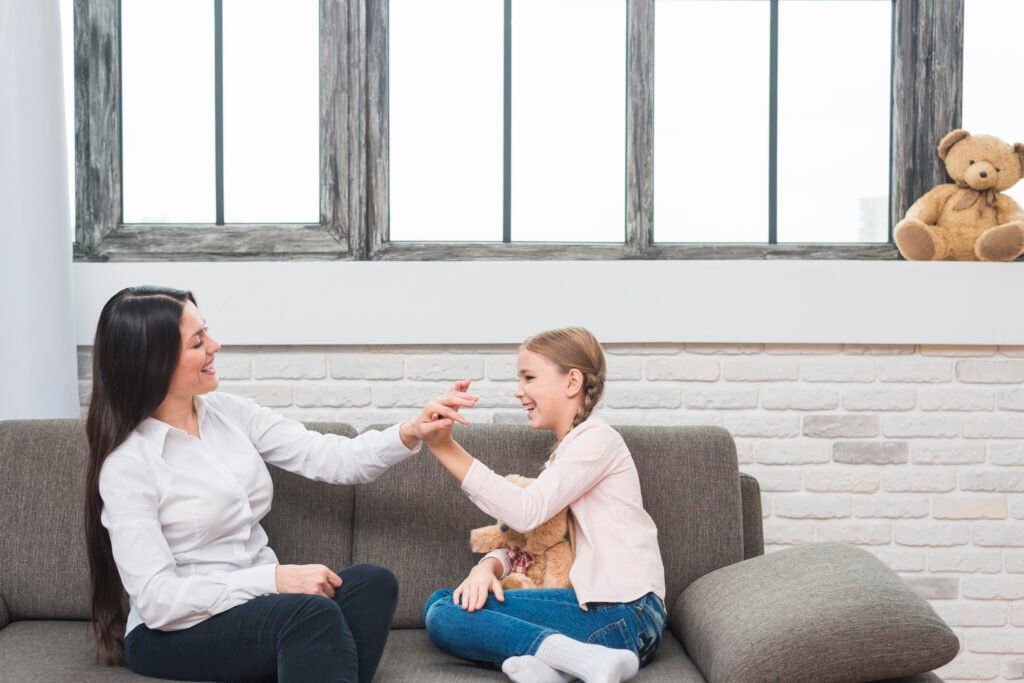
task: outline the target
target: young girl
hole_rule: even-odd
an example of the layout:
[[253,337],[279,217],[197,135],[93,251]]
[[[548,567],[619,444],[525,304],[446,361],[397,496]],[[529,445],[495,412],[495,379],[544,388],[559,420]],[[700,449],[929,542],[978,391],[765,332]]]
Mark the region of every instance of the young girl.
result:
[[[467,453],[446,429],[427,441],[433,453],[462,484],[462,488],[481,510],[524,533],[540,525],[566,506],[571,508],[577,553],[570,574],[573,588],[502,591],[499,581],[512,570],[505,549],[487,554],[455,590],[439,590],[428,599],[425,609],[426,628],[433,642],[444,651],[466,659],[498,665],[513,681],[559,683],[577,677],[586,681],[616,682],[630,678],[655,655],[661,641],[666,616],[664,571],[654,522],[644,510],[636,467],[619,433],[592,413],[601,396],[606,375],[604,354],[597,340],[584,328],[567,328],[538,333],[524,342],[518,353],[519,384],[515,394],[525,408],[532,429],[553,430],[559,441],[543,472],[526,490],[510,483]],[[456,385],[456,391],[466,391],[468,381]]]

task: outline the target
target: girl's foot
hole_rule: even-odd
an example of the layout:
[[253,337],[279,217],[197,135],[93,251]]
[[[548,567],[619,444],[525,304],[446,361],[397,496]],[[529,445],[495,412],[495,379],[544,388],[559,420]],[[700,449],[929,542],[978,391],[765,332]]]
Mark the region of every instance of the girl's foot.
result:
[[570,674],[581,679],[586,683],[619,683],[635,676],[639,668],[639,660],[632,651],[624,649],[615,649],[593,644],[584,643],[560,634],[554,634],[543,640],[536,654],[537,658],[550,667]]
[[568,683],[574,679],[570,674],[564,673],[549,666],[533,655],[506,658],[502,666],[502,670],[514,683]]

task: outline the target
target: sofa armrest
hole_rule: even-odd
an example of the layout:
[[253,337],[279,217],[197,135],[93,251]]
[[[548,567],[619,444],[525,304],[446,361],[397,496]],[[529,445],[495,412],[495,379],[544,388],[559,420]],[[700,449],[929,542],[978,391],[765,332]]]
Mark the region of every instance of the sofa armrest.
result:
[[772,680],[805,680],[826,681],[890,679],[928,672],[954,659],[960,647],[956,636],[929,604],[883,563],[867,551],[851,546],[829,543],[800,546],[754,558],[715,570],[692,583],[678,598],[672,610],[672,629],[680,638],[693,661],[709,681]]
[[744,554],[744,559],[764,555],[763,520],[760,489],[759,483],[756,478],[746,473],[740,473],[743,526]]
[[4,628],[10,622],[9,613],[8,609],[2,595],[0,595],[0,629]]

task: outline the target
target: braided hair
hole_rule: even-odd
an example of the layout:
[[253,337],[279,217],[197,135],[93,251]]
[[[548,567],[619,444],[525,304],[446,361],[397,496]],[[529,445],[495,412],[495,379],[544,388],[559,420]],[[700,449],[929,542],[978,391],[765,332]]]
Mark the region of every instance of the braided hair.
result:
[[559,366],[564,374],[576,368],[583,376],[583,401],[572,423],[573,429],[589,417],[601,398],[604,388],[606,376],[606,364],[603,350],[596,338],[587,329],[580,327],[567,327],[540,332],[526,339],[520,348],[543,356]]

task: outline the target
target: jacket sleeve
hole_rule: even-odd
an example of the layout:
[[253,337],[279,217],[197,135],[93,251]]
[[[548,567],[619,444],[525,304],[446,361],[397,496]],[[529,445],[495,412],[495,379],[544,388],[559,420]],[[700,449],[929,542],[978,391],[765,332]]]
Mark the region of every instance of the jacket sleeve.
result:
[[100,475],[99,487],[103,503],[101,521],[109,534],[115,563],[125,589],[148,628],[171,631],[187,628],[258,596],[276,593],[276,564],[260,565],[233,571],[217,571],[206,574],[181,576],[176,573],[177,564],[163,535],[158,516],[158,496],[155,483],[146,465],[135,456],[114,453],[105,462]]
[[484,555],[478,563],[479,564],[488,558],[495,558],[502,564],[502,574],[496,578],[502,579],[506,578],[511,572],[511,563],[508,556],[508,549],[500,548],[495,550],[491,551]]
[[522,488],[495,473],[476,459],[472,463],[462,483],[462,487],[472,502],[484,512],[504,522],[517,531],[525,533],[539,526],[594,487],[618,465],[614,455],[617,450],[614,433],[609,430],[592,430],[575,438],[529,487]]

